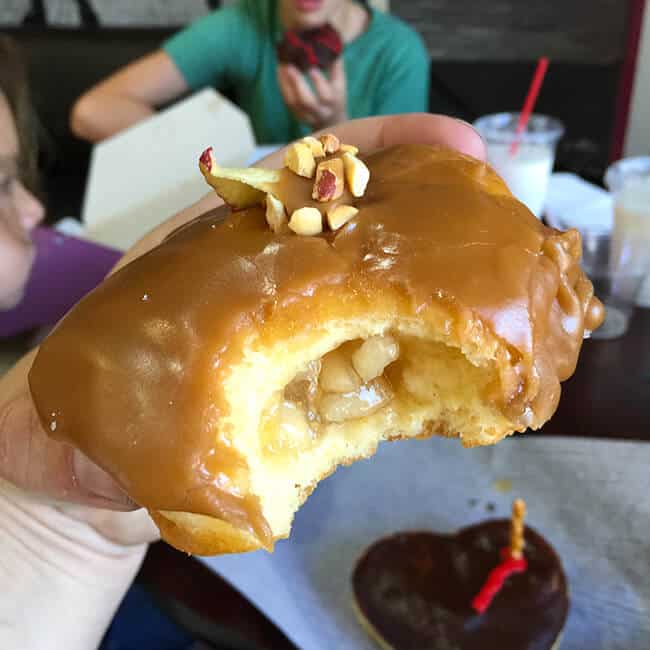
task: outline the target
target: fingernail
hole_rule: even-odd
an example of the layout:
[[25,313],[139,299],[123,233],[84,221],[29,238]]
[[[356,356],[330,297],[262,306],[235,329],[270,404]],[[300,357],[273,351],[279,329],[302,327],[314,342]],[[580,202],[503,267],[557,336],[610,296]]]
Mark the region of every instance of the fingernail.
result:
[[138,507],[107,473],[88,459],[83,453],[78,450],[74,450],[72,464],[75,481],[78,487],[82,490],[86,492],[91,496],[105,499],[123,507]]
[[483,160],[486,158],[487,152],[487,144],[479,130],[471,123],[467,121],[460,118],[453,118],[453,119],[464,126],[472,130],[474,134],[478,137],[481,143],[482,151],[472,154],[476,157]]
[[471,123],[463,119],[454,117],[455,121],[459,122],[461,124],[470,128],[482,139],[484,139],[483,138],[481,134],[475,126]]

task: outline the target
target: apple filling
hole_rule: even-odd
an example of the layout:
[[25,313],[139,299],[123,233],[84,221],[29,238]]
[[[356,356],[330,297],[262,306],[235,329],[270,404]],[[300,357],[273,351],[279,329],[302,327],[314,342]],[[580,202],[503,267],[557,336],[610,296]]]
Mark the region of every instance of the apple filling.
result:
[[265,444],[267,451],[274,452],[290,449],[304,449],[310,446],[326,426],[365,417],[383,408],[394,398],[394,392],[385,371],[399,356],[399,344],[391,335],[369,337],[363,341],[351,341],[328,353],[319,360],[310,362],[305,370],[301,372],[285,387],[282,400],[272,406],[268,413],[266,430],[273,435],[266,436]]
[[[462,436],[465,444],[484,444],[493,440],[495,431],[501,431],[509,423],[492,397],[500,392],[501,382],[498,368],[491,358],[470,359],[463,351],[440,340],[426,339],[403,323],[401,327],[370,333],[362,339],[358,329],[347,328],[347,333],[358,336],[345,340],[341,335],[343,328],[330,327],[328,348],[321,339],[307,339],[304,345],[278,345],[277,354],[251,355],[243,373],[231,383],[233,399],[239,399],[233,412],[237,416],[238,446],[246,450],[250,471],[250,492],[259,496],[265,516],[279,537],[288,534],[294,513],[318,482],[338,467],[373,454],[381,441],[402,438],[414,438],[435,433]],[[262,373],[268,378],[266,384],[259,384],[252,398],[249,388]]]

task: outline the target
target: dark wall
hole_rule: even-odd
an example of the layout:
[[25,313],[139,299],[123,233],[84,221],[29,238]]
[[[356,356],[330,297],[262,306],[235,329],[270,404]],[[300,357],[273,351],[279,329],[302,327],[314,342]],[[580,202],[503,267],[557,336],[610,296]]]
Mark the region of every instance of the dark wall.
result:
[[49,218],[54,220],[66,216],[76,216],[80,214],[91,149],[91,145],[74,137],[69,128],[69,114],[75,100],[87,89],[114,71],[156,48],[174,30],[164,29],[139,29],[83,30],[22,28],[4,31],[12,34],[19,43],[28,61],[33,101],[41,124],[41,164]]
[[[573,171],[595,182],[600,182],[608,162],[615,114],[615,102],[618,90],[620,64],[600,65],[555,62],[550,65],[535,111],[558,117],[566,125],[566,134],[559,147],[557,163],[558,168]],[[471,122],[479,116],[495,112],[520,109],[535,68],[535,62],[523,63],[481,62],[434,62],[432,66],[432,86],[431,109],[435,112],[451,113]]]
[[391,0],[391,11],[419,29],[434,60],[475,61],[479,60],[516,62],[534,60],[543,55],[562,62],[610,65],[620,61],[624,47],[628,8],[628,0]]

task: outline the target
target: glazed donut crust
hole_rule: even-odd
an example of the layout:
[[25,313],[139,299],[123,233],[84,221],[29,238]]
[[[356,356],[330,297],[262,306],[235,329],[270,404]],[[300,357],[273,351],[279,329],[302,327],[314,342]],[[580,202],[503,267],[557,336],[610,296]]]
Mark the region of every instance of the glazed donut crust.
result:
[[[501,179],[487,165],[453,151],[421,145],[394,147],[366,157],[372,179],[363,198],[342,197],[360,210],[341,230],[312,237],[270,232],[261,206],[233,212],[223,207],[181,228],[158,247],[117,272],[75,307],[42,345],[30,374],[30,385],[43,426],[54,436],[74,444],[117,479],[133,499],[149,510],[167,541],[191,553],[208,554],[266,548],[289,534],[293,514],[322,477],[341,465],[372,454],[381,440],[437,434],[459,436],[464,445],[492,444],[513,432],[541,426],[555,411],[562,381],[573,373],[583,336],[602,320],[602,309],[579,265],[581,246],[578,232],[560,233],[546,227],[512,197]],[[358,420],[327,422],[289,441],[271,414],[282,406],[282,392],[308,366],[344,345],[389,335],[400,344],[400,359],[384,373],[393,398],[389,406]],[[312,182],[285,171],[277,193],[289,212],[316,202],[311,199]]]

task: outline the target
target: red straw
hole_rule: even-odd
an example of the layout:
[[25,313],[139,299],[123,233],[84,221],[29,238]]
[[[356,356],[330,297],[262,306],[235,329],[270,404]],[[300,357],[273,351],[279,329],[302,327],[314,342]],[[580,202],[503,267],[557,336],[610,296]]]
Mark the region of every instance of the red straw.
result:
[[549,60],[546,56],[539,59],[523,108],[520,115],[515,134],[515,139],[512,144],[510,150],[510,155],[513,156],[517,153],[520,142],[520,135],[525,130],[537,100],[549,64]]

